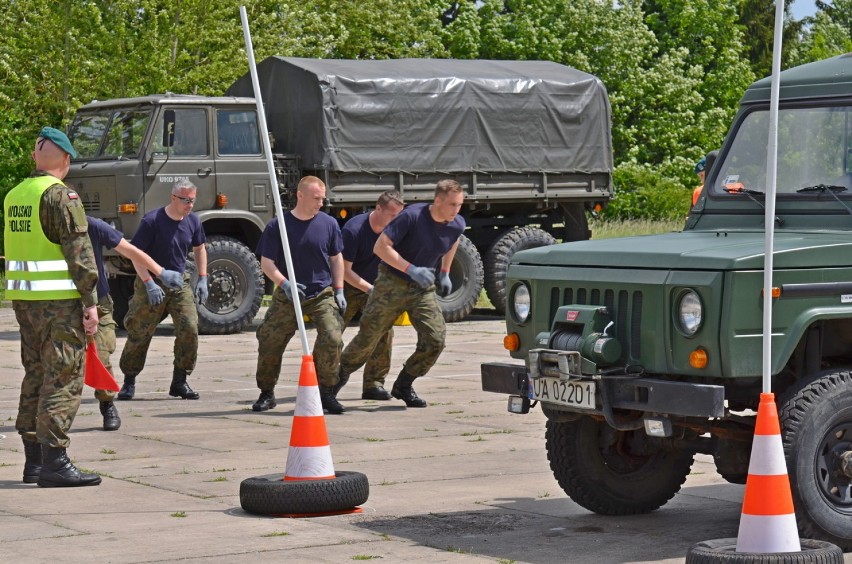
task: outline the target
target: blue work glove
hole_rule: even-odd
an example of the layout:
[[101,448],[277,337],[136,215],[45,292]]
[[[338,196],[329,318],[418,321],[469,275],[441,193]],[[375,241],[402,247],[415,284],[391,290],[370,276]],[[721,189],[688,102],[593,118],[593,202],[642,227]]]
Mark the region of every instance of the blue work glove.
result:
[[208,298],[209,293],[208,288],[207,275],[200,275],[194,291],[196,303],[201,305],[205,304]]
[[149,278],[144,283],[148,297],[148,303],[151,305],[158,305],[162,303],[165,297],[165,293],[162,288],[159,287],[154,280]]
[[183,287],[184,278],[183,274],[173,270],[163,269],[161,273],[158,277],[166,287],[172,290],[178,290]]
[[335,288],[334,291],[334,297],[337,304],[339,308],[341,315],[344,315],[347,307],[347,302],[344,296],[344,292],[342,288]]
[[[289,301],[294,302],[292,291],[292,285],[290,281],[284,278],[280,284],[280,286],[284,292],[286,296]],[[296,286],[300,301],[305,299],[304,289],[307,289],[305,285],[300,283],[296,283]]]
[[432,285],[435,280],[435,276],[433,270],[428,268],[415,266],[410,264],[405,272],[410,278],[422,288],[425,289]]
[[449,295],[452,291],[452,284],[448,272],[442,270],[439,276],[437,292],[441,297],[445,297]]

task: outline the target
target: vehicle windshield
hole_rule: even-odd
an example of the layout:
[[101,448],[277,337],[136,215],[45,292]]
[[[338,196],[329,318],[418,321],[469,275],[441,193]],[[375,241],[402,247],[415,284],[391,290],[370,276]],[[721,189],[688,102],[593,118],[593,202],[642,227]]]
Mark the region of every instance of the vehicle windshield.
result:
[[77,160],[98,159],[123,159],[138,158],[152,112],[152,108],[119,108],[117,109],[102,109],[84,112],[78,112],[70,128],[69,137],[79,156]]
[[[814,192],[800,189],[821,185],[852,188],[852,157],[850,145],[852,134],[852,107],[781,108],[778,123],[778,162],[776,186],[778,196],[813,197]],[[718,170],[712,193],[724,195],[743,190],[767,192],[766,171],[769,116],[768,110],[758,110],[748,114],[739,128],[728,152]],[[840,198],[848,198],[852,192],[837,191]]]

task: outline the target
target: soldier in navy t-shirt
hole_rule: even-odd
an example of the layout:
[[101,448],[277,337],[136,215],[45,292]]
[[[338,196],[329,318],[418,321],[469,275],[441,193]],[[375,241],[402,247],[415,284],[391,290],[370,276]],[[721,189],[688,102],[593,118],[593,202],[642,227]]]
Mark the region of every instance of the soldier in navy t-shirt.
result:
[[287,271],[278,218],[271,220],[265,229],[257,249],[263,272],[276,286],[270,307],[257,331],[258,355],[256,379],[261,394],[252,407],[254,411],[265,411],[278,405],[273,392],[281,371],[282,357],[288,343],[298,328],[293,300],[299,298],[303,314],[310,316],[318,334],[313,351],[322,405],[329,413],[340,414],[345,410],[334,397],[334,386],[338,383],[337,370],[342,345],[341,338],[342,314],[346,308],[343,286],[342,238],[338,224],[332,217],[320,211],[325,202],[325,184],[318,177],[306,176],[300,180],[297,190],[297,205],[283,216],[289,245],[293,256],[294,274]]
[[361,318],[359,332],[346,347],[341,356],[339,378],[344,380],[365,363],[383,335],[402,312],[408,312],[418,336],[416,349],[406,361],[391,390],[392,396],[405,402],[407,407],[426,407],[427,403],[416,395],[412,384],[416,378],[425,374],[434,364],[445,345],[445,324],[435,291],[447,296],[452,290],[449,271],[461,236],[465,229],[464,219],[459,215],[464,198],[463,187],[454,180],[442,180],[437,184],[433,203],[412,205],[401,212],[384,230],[377,240],[374,251],[382,261],[374,287]]
[[[347,308],[344,317],[344,329],[357,314],[363,311],[378,274],[379,259],[374,252],[375,245],[382,231],[404,208],[402,197],[398,191],[385,191],[378,199],[374,210],[354,217],[347,222],[342,229],[343,241],[344,278],[345,282],[344,293],[347,303]],[[391,327],[380,340],[365,366],[362,388],[362,399],[381,400],[388,400],[392,397],[384,387],[385,380],[390,369],[393,332]],[[336,392],[346,384],[345,380],[339,380]]]

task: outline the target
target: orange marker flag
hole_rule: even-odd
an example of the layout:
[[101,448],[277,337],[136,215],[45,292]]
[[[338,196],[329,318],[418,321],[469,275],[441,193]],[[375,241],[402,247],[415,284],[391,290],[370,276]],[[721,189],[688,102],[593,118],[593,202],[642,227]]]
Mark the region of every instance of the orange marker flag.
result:
[[113,377],[103,364],[98,356],[97,350],[94,341],[90,338],[87,348],[86,355],[86,363],[84,383],[92,388],[115,391],[121,390]]

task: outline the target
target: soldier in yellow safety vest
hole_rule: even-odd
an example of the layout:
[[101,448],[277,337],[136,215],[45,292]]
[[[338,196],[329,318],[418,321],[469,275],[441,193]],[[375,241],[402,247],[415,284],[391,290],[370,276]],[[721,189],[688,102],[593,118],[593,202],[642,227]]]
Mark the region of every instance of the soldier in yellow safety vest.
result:
[[89,239],[85,211],[78,195],[62,183],[76,154],[66,134],[47,126],[39,132],[33,154],[37,171],[6,194],[5,203],[6,298],[12,300],[21,335],[21,355],[25,373],[22,383],[16,427],[23,440],[26,459],[22,481],[45,487],[100,485],[101,477],[82,472],[68,459],[69,431],[80,404],[84,377],[86,334],[95,334],[98,326],[95,289],[98,277],[93,249]]

